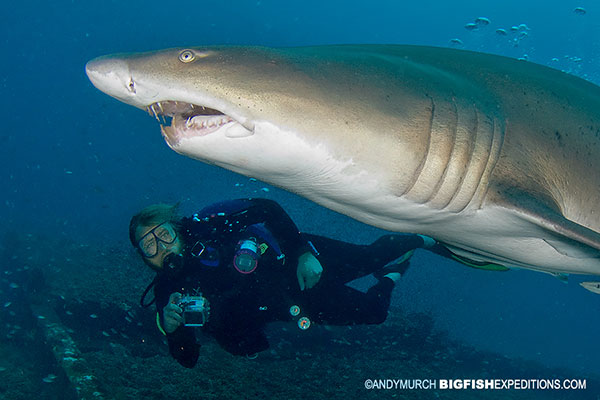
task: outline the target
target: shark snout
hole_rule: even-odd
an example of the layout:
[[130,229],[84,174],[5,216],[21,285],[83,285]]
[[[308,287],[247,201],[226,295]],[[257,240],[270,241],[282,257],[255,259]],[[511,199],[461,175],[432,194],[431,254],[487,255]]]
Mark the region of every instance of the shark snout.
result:
[[94,86],[103,92],[109,95],[127,103],[132,104],[137,91],[136,84],[131,75],[128,64],[125,60],[109,56],[107,57],[100,57],[89,61],[86,65],[86,74]]

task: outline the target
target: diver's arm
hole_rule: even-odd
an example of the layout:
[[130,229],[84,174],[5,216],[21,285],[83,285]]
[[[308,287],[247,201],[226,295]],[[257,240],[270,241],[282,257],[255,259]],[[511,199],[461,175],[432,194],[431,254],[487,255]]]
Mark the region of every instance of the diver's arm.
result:
[[302,237],[296,225],[291,218],[277,202],[268,199],[259,198],[246,200],[247,204],[247,209],[235,215],[237,219],[242,219],[244,224],[249,225],[260,223],[264,223],[266,227],[272,234],[278,242],[283,252],[291,256],[298,256],[303,253],[310,250],[310,246]]
[[310,289],[316,285],[320,279],[323,269],[322,265],[313,253],[313,247],[300,233],[297,227],[291,218],[279,204],[271,200],[265,199],[252,199],[253,206],[248,208],[249,217],[261,220],[278,241],[283,251],[290,260],[297,260],[296,276],[301,290]]
[[310,289],[316,285],[320,279],[323,269],[322,265],[312,252],[305,252],[298,257],[298,266],[296,272],[300,290]]
[[239,229],[243,229],[254,224],[263,224],[273,236],[285,256],[293,265],[297,264],[296,273],[300,289],[311,288],[319,281],[323,268],[313,253],[314,248],[300,233],[292,219],[278,203],[268,199],[259,198],[255,199],[237,199],[214,204],[205,208],[199,214],[203,217],[195,219],[199,221],[205,221],[212,227],[212,231],[223,232],[235,232]]
[[199,344],[197,344],[195,335],[193,328],[184,326],[180,324],[165,321],[165,313],[169,313],[169,306],[172,305],[171,301],[176,293],[169,295],[169,301],[165,303],[164,300],[160,302],[157,297],[157,310],[158,314],[157,323],[160,330],[166,336],[171,356],[186,368],[190,368],[194,367],[199,356]]
[[194,215],[192,219],[197,222],[204,222],[208,232],[218,232],[225,235],[229,232],[234,234],[254,224],[264,224],[277,241],[283,252],[288,256],[298,256],[306,251],[310,251],[310,247],[305,239],[303,239],[297,227],[290,217],[278,203],[272,200],[260,198],[230,200],[216,203],[202,209],[199,213]]
[[179,304],[182,297],[182,294],[178,292],[175,292],[170,295],[168,304],[163,307],[162,311],[162,318],[159,320],[162,321],[162,327],[166,333],[173,333],[183,323],[182,310]]
[[227,334],[223,332],[219,334],[214,334],[215,339],[220,346],[226,351],[233,355],[246,356],[252,356],[269,348],[269,344],[265,333],[261,330],[256,330],[252,331],[240,332],[237,333],[231,332]]
[[192,329],[194,328],[181,326],[176,330],[173,333],[167,334],[167,340],[171,356],[179,362],[183,366],[187,368],[192,368],[196,365],[199,355],[199,350],[200,346],[196,341],[195,335]]

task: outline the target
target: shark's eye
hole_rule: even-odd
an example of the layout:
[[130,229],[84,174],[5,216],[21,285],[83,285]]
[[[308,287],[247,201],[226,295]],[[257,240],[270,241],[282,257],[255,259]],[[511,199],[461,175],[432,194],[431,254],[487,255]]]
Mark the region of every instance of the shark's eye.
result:
[[194,60],[195,58],[193,51],[189,50],[184,50],[180,53],[179,58],[179,59],[181,62],[188,63]]

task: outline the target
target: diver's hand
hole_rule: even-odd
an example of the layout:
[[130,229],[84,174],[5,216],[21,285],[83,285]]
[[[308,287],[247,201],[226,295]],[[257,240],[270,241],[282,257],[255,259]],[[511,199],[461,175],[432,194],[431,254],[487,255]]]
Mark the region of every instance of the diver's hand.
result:
[[167,333],[171,333],[175,331],[183,322],[182,314],[183,310],[177,305],[180,301],[182,297],[182,293],[175,292],[170,295],[169,302],[163,309],[163,328]]
[[317,284],[320,279],[321,275],[323,271],[323,267],[316,257],[310,252],[306,252],[300,256],[298,261],[297,276],[299,285],[301,290],[309,289],[313,287]]

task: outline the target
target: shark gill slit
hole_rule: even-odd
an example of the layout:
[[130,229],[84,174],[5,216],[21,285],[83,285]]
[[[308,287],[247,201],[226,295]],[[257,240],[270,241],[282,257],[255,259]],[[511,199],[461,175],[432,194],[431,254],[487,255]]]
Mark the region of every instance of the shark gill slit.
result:
[[[443,145],[435,149],[434,157],[439,157],[444,162],[444,167],[439,177],[433,186],[432,190],[426,200],[427,203],[432,203],[433,199],[437,197],[447,176],[449,169],[451,157],[455,150],[458,122],[458,109],[455,98],[453,96],[450,105],[451,109],[448,115],[448,120],[444,122],[447,130],[447,138],[450,143],[446,151]],[[435,203],[431,205],[435,207]]]
[[475,118],[476,124],[472,127],[469,139],[470,144],[469,149],[469,159],[460,182],[451,201],[448,205],[449,212],[458,213],[466,209],[469,205],[480,206],[488,187],[488,183],[489,177],[499,157],[503,130],[498,128],[495,115],[489,116],[485,114],[473,103],[472,108]]
[[500,157],[501,150],[503,145],[505,130],[505,121],[494,115],[489,117],[492,125],[491,134],[491,141],[487,161],[486,159],[485,167],[482,172],[476,191],[470,204],[476,208],[480,208],[484,198],[489,188],[489,179]]
[[[454,105],[451,112],[452,116],[456,116],[456,123],[452,138],[453,142],[447,145],[451,147],[451,151],[447,162],[447,166],[438,189],[428,202],[428,206],[435,209],[453,211],[450,205],[460,189],[470,162],[472,157],[472,147],[477,126],[476,115],[473,109],[473,105],[453,97],[452,101]],[[442,120],[447,119],[447,117],[442,116]]]
[[[432,145],[432,140],[433,124],[435,113],[435,104],[434,99],[427,95],[425,95],[429,98],[430,102],[431,113],[430,114],[428,127],[424,130],[428,135],[427,147],[424,152],[424,154],[418,166],[413,174],[413,178],[412,179],[407,186],[404,192],[400,194],[401,197],[405,195],[410,195],[411,192],[415,187],[419,181],[427,163]],[[413,195],[413,201],[422,202]]]
[[455,212],[462,212],[473,200],[481,183],[483,175],[489,162],[491,151],[493,145],[494,129],[494,118],[486,115],[478,108],[474,107],[478,122],[476,138],[472,151],[471,161],[464,180],[465,184],[461,187],[461,190],[458,195],[459,199]]
[[466,140],[466,155],[467,159],[462,169],[459,181],[449,202],[445,206],[450,212],[459,212],[464,209],[470,200],[467,194],[463,193],[469,191],[468,185],[471,183],[468,177],[470,172],[473,168],[474,161],[476,161],[475,154],[479,137],[479,129],[480,123],[478,110],[475,105],[471,105],[469,110],[471,115],[471,123],[466,128],[467,137]]
[[414,181],[410,191],[405,194],[410,200],[420,204],[426,204],[432,208],[441,210],[447,208],[456,197],[471,162],[473,149],[473,143],[477,133],[478,120],[473,105],[459,101],[454,97],[443,99],[438,103],[431,99],[434,106],[429,131],[429,144],[423,165]]

